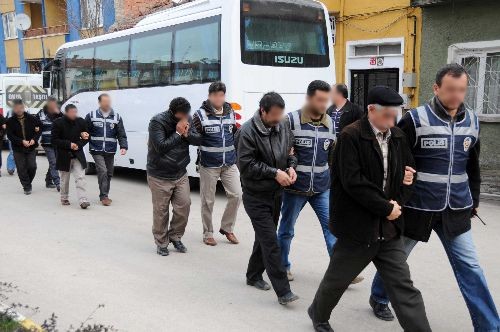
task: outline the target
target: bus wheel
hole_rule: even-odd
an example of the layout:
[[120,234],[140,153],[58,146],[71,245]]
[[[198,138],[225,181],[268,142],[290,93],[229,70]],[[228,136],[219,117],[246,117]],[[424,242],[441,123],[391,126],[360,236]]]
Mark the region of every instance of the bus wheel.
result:
[[88,162],[87,164],[87,168],[85,170],[85,175],[94,175],[96,174],[96,170],[95,163]]

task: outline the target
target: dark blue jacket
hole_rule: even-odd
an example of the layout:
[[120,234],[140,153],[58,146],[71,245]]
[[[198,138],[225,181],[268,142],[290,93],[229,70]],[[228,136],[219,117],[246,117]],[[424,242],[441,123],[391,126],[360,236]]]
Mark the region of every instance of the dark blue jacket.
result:
[[89,130],[90,138],[89,150],[93,154],[106,153],[115,154],[117,150],[117,145],[119,144],[121,149],[128,149],[127,137],[121,116],[112,109],[108,117],[104,117],[100,109],[99,109],[88,114],[85,119]]

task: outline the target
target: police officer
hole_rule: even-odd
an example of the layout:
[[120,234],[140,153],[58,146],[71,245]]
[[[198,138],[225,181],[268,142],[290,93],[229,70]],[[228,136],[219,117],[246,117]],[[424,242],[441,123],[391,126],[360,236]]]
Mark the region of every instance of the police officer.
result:
[[[488,288],[484,274],[479,264],[471,233],[471,216],[475,215],[479,204],[480,182],[479,151],[479,120],[472,110],[467,109],[464,104],[468,85],[468,77],[464,68],[457,64],[450,64],[438,71],[434,88],[434,97],[430,102],[407,113],[398,125],[406,134],[416,162],[417,178],[414,195],[405,205],[403,213],[405,220],[405,251],[408,256],[418,241],[428,241],[433,229],[443,244],[463,296],[467,304],[475,331],[500,331],[500,321],[498,313]],[[389,301],[381,278],[377,275],[374,280],[370,302],[376,316],[384,320],[392,320],[393,316],[387,305]]]
[[51,134],[53,123],[54,121],[62,116],[55,98],[49,97],[43,109],[38,112],[37,116],[42,124],[41,144],[45,152],[49,164],[49,168],[46,174],[45,181],[47,188],[56,188],[60,192],[60,178],[56,166],[56,155],[55,150],[52,146],[51,141]]
[[113,175],[114,167],[114,158],[117,151],[117,145],[120,144],[120,153],[122,156],[126,154],[128,148],[127,137],[122,118],[119,114],[112,109],[110,96],[104,93],[98,97],[99,107],[97,110],[87,114],[86,120],[90,136],[90,143],[89,148],[94,160],[97,173],[100,193],[99,196],[102,205],[107,206],[111,205],[112,201],[108,196],[110,188],[110,182]]
[[203,242],[210,246],[218,245],[213,235],[212,213],[215,200],[216,187],[219,177],[225,189],[228,201],[221,222],[220,233],[225,236],[230,243],[235,244],[240,243],[233,232],[239,206],[241,202],[241,188],[239,171],[236,165],[236,155],[234,143],[234,135],[237,130],[234,111],[229,103],[225,102],[226,88],[225,84],[221,82],[215,82],[210,85],[208,98],[193,117],[193,123],[202,138],[200,149],[200,189],[203,230]]

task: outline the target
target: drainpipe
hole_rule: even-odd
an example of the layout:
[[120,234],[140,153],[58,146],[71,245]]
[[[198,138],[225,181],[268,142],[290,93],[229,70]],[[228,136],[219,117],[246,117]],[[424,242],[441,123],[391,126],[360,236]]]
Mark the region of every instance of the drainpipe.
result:
[[42,58],[42,62],[41,60],[42,66],[42,71],[46,64],[46,60],[44,44],[44,36],[47,32],[46,28],[47,28],[46,16],[45,5],[45,0],[41,0],[42,23],[43,29],[43,34],[40,39],[41,40]]
[[[23,38],[23,32],[18,30],[17,33],[18,44],[19,50],[20,72],[23,73],[27,73],[27,64],[25,61],[24,55]],[[16,0],[14,1],[15,5],[15,10],[16,14],[19,14],[24,13],[24,7],[20,0]]]
[[4,35],[3,24],[0,24],[0,73],[5,73],[7,72],[6,57],[5,50]]

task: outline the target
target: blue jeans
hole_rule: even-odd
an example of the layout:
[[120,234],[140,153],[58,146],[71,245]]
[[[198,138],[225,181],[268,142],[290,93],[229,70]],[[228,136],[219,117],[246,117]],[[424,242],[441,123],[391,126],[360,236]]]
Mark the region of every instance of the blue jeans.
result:
[[300,195],[284,191],[281,212],[281,219],[278,231],[278,239],[281,251],[281,260],[284,267],[288,270],[290,270],[291,263],[289,261],[289,255],[291,243],[294,236],[294,226],[301,211],[307,202],[310,204],[317,216],[321,225],[327,249],[330,257],[333,251],[333,247],[337,239],[335,237],[329,230],[329,191],[328,191],[310,196]]
[[13,151],[11,142],[9,140],[8,146],[9,144],[9,154],[7,158],[7,170],[10,172],[14,172],[16,168],[16,165],[14,159]]
[[[442,227],[442,223],[438,223],[434,226],[434,230],[442,243],[469,311],[475,332],[487,332],[500,331],[500,319],[494,302],[488,288],[484,274],[479,264],[475,248],[470,231],[453,238],[449,238],[445,235]],[[372,288],[372,296],[375,301],[388,304],[389,300],[384,288],[383,282],[377,272],[373,281]],[[415,240],[404,238],[405,250],[408,256],[417,243]]]
[[56,168],[56,150],[52,147],[48,146],[44,146],[43,148],[45,152],[49,164],[49,168],[46,175],[46,180],[45,178],[46,184],[54,183],[53,184],[59,187],[60,183],[60,177],[57,169]]

